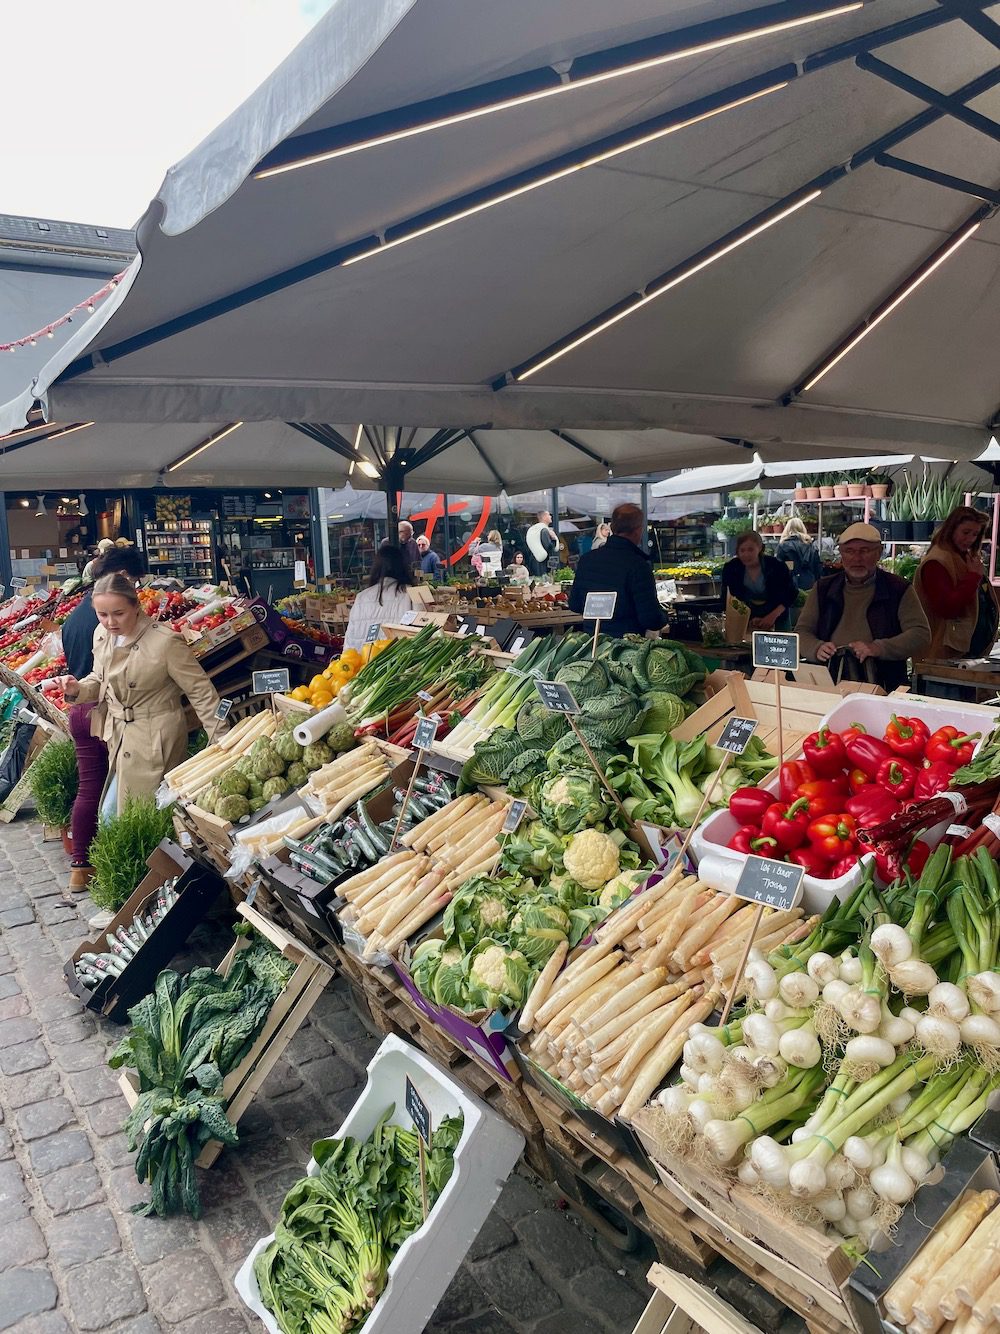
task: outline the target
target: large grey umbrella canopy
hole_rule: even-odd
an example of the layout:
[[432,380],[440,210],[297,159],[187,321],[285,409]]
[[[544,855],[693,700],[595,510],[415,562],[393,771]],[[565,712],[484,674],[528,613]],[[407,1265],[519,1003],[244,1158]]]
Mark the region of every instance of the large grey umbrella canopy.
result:
[[828,446],[845,453],[890,449],[969,457],[984,448],[1000,399],[997,223],[992,218],[1000,172],[1000,30],[977,0],[789,0],[761,7],[750,0],[636,0],[470,4],[465,0],[341,0],[268,82],[169,176],[138,230],[142,262],[112,318],[45,369],[35,388],[52,418],[401,422],[426,427],[674,429],[691,435]]

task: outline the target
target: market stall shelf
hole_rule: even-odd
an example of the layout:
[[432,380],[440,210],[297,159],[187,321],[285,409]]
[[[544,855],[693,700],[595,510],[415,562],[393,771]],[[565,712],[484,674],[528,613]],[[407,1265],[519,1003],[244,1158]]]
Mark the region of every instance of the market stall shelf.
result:
[[[275,946],[284,957],[295,964],[295,971],[275,1003],[262,1030],[242,1063],[225,1077],[222,1092],[227,1118],[236,1125],[332,977],[333,969],[277,924],[244,903],[239,905],[238,911],[245,921]],[[140,1092],[133,1072],[127,1070],[118,1081],[130,1107],[134,1107]],[[215,1162],[224,1147],[214,1139],[206,1145],[197,1160],[197,1165],[206,1169]],[[246,945],[246,937],[240,937],[217,969],[225,977],[237,953]]]

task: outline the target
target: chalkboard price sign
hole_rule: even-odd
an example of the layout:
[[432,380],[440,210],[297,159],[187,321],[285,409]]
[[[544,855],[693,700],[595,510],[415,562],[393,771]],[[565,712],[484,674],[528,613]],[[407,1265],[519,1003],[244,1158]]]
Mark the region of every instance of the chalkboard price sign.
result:
[[515,799],[510,804],[501,832],[505,834],[512,834],[516,831],[524,816],[528,805],[527,801],[520,799]]
[[737,897],[778,909],[791,909],[798,903],[804,871],[804,867],[782,862],[749,855],[734,892]]
[[586,595],[584,614],[584,618],[588,620],[609,620],[614,617],[617,599],[617,592],[591,592]]
[[736,755],[743,754],[757,726],[757,720],[738,717],[733,716],[727,723],[716,744],[718,748]]
[[11,579],[11,585],[12,589],[19,589],[25,587],[27,584],[27,579],[23,577],[18,577],[16,576]]
[[405,1080],[405,1105],[408,1113],[411,1117],[420,1138],[428,1148],[431,1144],[432,1130],[431,1113],[408,1076]]
[[290,687],[290,674],[288,668],[279,668],[252,672],[252,690],[254,694],[283,693],[288,691]]
[[378,623],[371,623],[368,628],[365,639],[365,644],[371,644],[377,641],[380,637],[381,625]]
[[437,721],[436,717],[428,717],[420,720],[416,726],[414,736],[414,747],[418,750],[427,750],[433,743],[436,737]]
[[752,637],[752,657],[754,667],[772,668],[796,671],[799,666],[799,636],[795,633],[779,633],[755,631]]
[[579,714],[580,707],[568,687],[560,683],[543,681],[535,681],[537,692],[544,706],[550,711],[571,715]]

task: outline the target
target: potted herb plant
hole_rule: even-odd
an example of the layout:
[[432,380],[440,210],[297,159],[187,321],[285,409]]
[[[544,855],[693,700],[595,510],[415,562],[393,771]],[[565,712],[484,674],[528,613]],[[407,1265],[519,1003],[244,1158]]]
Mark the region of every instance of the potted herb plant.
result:
[[120,813],[101,825],[90,849],[90,858],[95,874],[89,888],[90,895],[96,906],[115,913],[121,908],[146,873],[146,861],[152,852],[173,830],[172,807],[160,811],[152,798],[129,797]]
[[842,474],[841,480],[847,487],[847,494],[849,498],[863,498],[866,490],[866,473],[861,470],[849,470]]
[[841,474],[834,483],[834,497],[837,499],[847,499],[849,496],[849,486],[846,474]]
[[69,828],[78,785],[78,776],[75,747],[72,740],[51,740],[37,755],[27,770],[28,785],[33,797],[37,816],[43,825],[59,831],[67,854],[73,852]]
[[800,489],[804,490],[805,494],[803,498],[807,500],[814,501],[820,499],[821,474],[807,474],[802,477],[800,484]]
[[870,490],[872,498],[883,500],[887,498],[892,482],[891,478],[887,473],[869,472],[866,479],[866,485]]

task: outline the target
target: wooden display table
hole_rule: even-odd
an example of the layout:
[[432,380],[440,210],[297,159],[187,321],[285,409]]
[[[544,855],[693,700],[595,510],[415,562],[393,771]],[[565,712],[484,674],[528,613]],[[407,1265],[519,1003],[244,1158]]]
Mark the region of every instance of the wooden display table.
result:
[[960,660],[931,660],[915,662],[913,668],[913,692],[934,696],[933,684],[957,685],[971,692],[969,696],[972,702],[979,703],[1000,693],[1000,660],[986,665],[986,661],[981,659],[975,660],[976,665],[962,666]]

